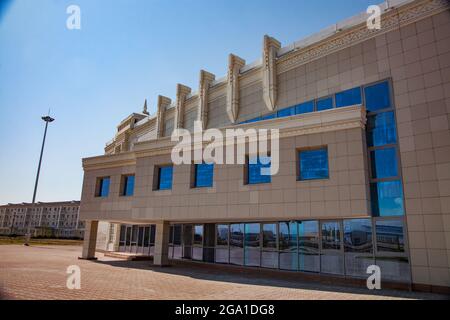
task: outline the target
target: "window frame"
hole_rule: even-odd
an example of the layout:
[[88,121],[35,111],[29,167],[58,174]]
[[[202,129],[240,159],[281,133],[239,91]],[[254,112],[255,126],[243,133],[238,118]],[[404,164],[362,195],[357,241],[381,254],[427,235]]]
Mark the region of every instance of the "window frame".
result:
[[[201,163],[192,163],[191,166],[191,180],[190,187],[193,189],[214,188],[214,177],[215,167],[214,162],[210,163],[203,162]],[[211,184],[209,185],[205,185],[199,186],[198,183],[197,172],[198,174],[198,165],[212,165],[212,171]]]

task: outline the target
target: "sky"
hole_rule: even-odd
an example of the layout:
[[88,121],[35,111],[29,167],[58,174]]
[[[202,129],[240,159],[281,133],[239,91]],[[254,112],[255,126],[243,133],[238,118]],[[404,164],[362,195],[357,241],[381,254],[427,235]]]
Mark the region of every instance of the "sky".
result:
[[[83,175],[81,158],[104,154],[105,143],[114,137],[117,124],[132,112],[140,112],[146,98],[150,113],[155,113],[157,96],[161,94],[175,99],[176,83],[182,83],[197,91],[199,71],[203,69],[213,73],[218,78],[226,74],[228,53],[234,53],[250,63],[261,57],[263,36],[267,34],[276,38],[284,46],[317,32],[337,22],[366,10],[368,6],[382,1],[364,0],[124,0],[0,0],[0,204],[23,202],[31,202],[44,127],[41,117],[49,112],[56,120],[49,125],[36,201],[80,200]],[[81,11],[81,29],[68,29],[65,22],[70,16],[66,12],[68,5],[78,5]]]

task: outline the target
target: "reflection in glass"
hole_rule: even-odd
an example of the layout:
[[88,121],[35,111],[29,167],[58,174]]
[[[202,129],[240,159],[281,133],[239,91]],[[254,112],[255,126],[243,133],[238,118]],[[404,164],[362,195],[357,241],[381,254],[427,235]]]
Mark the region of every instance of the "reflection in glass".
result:
[[295,106],[295,114],[300,114],[312,112],[314,111],[314,100],[303,103],[299,104],[300,105]]
[[279,259],[280,269],[293,270],[298,270],[298,250],[297,245],[298,237],[297,222],[293,221],[288,222],[279,222],[279,246],[280,254]]
[[325,250],[340,250],[341,248],[341,241],[340,236],[341,232],[340,227],[340,223],[336,221],[331,221],[329,222],[323,222],[322,225],[322,249]]
[[321,99],[316,101],[316,111],[320,111],[330,109],[334,108],[333,107],[333,101],[332,97],[328,97],[328,98]]
[[295,106],[287,108],[285,108],[277,111],[277,117],[285,117],[295,115]]
[[374,146],[380,146],[389,144],[393,144],[397,142],[396,135],[396,130],[395,119],[393,111],[389,111],[369,116],[367,120],[367,143],[369,147]]
[[233,264],[242,265],[243,263],[243,252],[244,228],[244,224],[231,224],[230,227],[230,263]]
[[203,238],[204,230],[203,225],[194,225],[194,235],[193,239],[192,258],[194,260],[203,260]]
[[270,168],[270,157],[261,157],[253,156],[249,157],[248,166],[248,184],[269,183],[271,182],[271,174],[262,174],[265,173],[261,168]]
[[210,164],[204,163],[200,164],[195,164],[195,187],[212,187],[213,185],[213,180],[214,164],[212,163]]
[[399,216],[404,214],[403,198],[402,183],[398,179],[393,181],[385,181],[381,182],[371,183],[371,196],[372,214],[375,216]]
[[372,226],[371,219],[350,219],[348,220],[344,220],[344,240],[345,262],[346,275],[365,277],[368,275],[366,273],[367,267],[374,264],[372,238]]
[[245,225],[245,253],[244,251],[245,265],[248,266],[260,266],[260,223],[249,223]]
[[404,244],[403,221],[401,220],[376,220],[376,228],[377,250],[379,252],[404,252]]
[[368,86],[364,88],[365,99],[365,103],[367,111],[371,112],[391,107],[390,101],[390,97],[389,82],[385,81],[386,82],[379,83],[374,85]]
[[361,92],[360,86],[356,88],[351,89],[341,92],[337,93],[335,97],[336,101],[336,106],[337,108],[342,107],[356,105],[358,105],[362,103]]
[[371,159],[372,179],[378,179],[392,177],[396,177],[398,174],[397,167],[397,163],[396,148],[385,148],[381,149],[372,150],[370,154]]
[[263,225],[263,251],[261,255],[261,266],[269,268],[278,268],[278,249],[277,245],[278,240],[277,225],[276,223],[267,223]]
[[320,271],[319,250],[319,221],[298,221],[298,240],[299,270],[303,271],[318,272]]
[[322,149],[309,150],[305,150],[299,151],[299,180],[325,179],[329,177],[328,162],[328,153],[326,148],[320,148]]
[[376,235],[377,247],[376,264],[382,269],[381,280],[386,280],[402,282],[410,282],[411,278],[409,262],[405,249],[404,236],[404,226],[402,220],[390,220],[377,220],[375,225],[376,227]]
[[173,166],[163,166],[158,169],[159,171],[159,176],[158,189],[161,190],[167,190],[172,189]]
[[216,242],[215,257],[215,261],[218,263],[229,263],[229,247],[228,249],[229,241],[229,225],[227,224],[218,224],[216,227]]

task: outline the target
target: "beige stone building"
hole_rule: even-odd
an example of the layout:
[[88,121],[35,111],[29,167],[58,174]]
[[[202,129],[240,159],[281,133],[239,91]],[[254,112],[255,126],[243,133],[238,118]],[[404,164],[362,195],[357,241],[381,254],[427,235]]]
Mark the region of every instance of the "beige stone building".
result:
[[[154,256],[153,264],[166,265],[173,259],[180,259],[284,270],[350,279],[367,279],[367,266],[375,264],[380,267],[382,283],[403,283],[417,290],[448,291],[450,286],[450,22],[449,2],[440,0],[397,1],[381,3],[381,29],[368,29],[366,13],[347,19],[305,39],[283,46],[275,39],[265,36],[261,60],[248,64],[240,57],[230,54],[227,75],[221,78],[201,70],[198,91],[178,83],[175,101],[159,95],[156,115],[133,113],[119,124],[115,138],[107,144],[104,155],[83,159],[84,179],[79,217],[87,221],[83,257],[94,258],[99,233],[99,248]],[[249,153],[246,164],[194,164],[172,165],[171,152],[176,142],[171,141],[171,132],[178,127],[193,130],[195,120],[202,121],[203,129],[252,128],[279,128],[280,168],[276,175],[261,176],[262,158],[254,163],[255,154]]]
[[84,222],[79,220],[79,213],[80,201],[64,201],[62,202],[38,202],[34,205],[30,203],[10,204],[0,206],[0,235],[9,235],[13,234],[20,235],[26,235],[29,226],[33,236],[48,236],[66,238],[83,238],[84,228]]

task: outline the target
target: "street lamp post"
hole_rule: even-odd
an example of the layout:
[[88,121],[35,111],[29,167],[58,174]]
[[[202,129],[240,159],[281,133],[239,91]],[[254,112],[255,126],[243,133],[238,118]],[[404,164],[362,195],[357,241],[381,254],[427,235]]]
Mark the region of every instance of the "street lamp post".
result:
[[[48,115],[46,116],[41,117],[45,122],[45,129],[42,143],[39,162],[37,172],[34,189],[32,203],[32,207],[34,208],[35,203],[38,184],[43,154],[45,143],[48,125],[52,121],[56,120]],[[27,232],[25,240],[25,245],[28,247],[31,236],[31,219],[28,219],[27,228]]]

